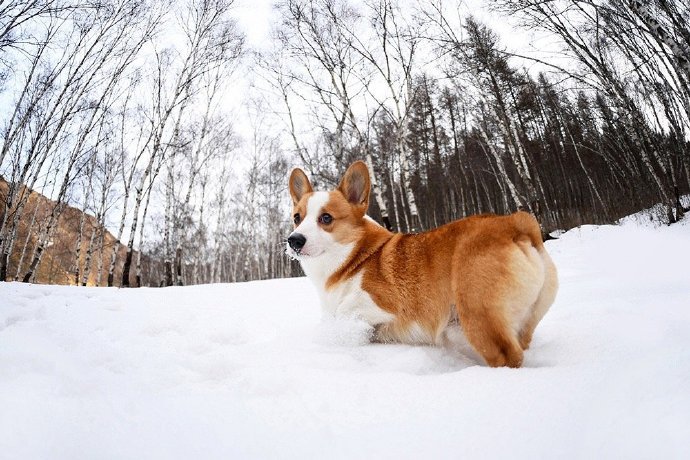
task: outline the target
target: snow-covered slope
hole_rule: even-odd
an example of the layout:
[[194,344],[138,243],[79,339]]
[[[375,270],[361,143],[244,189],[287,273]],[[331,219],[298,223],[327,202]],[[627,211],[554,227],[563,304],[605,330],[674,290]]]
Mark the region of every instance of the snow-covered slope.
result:
[[556,302],[539,327],[522,369],[489,369],[455,350],[408,346],[363,344],[366,331],[355,322],[321,322],[316,296],[306,279],[178,288],[129,290],[0,284],[0,457],[8,458],[484,458],[688,458],[690,446],[690,224],[654,228],[629,219],[621,226],[586,227],[569,231],[547,245],[560,270],[561,289]]

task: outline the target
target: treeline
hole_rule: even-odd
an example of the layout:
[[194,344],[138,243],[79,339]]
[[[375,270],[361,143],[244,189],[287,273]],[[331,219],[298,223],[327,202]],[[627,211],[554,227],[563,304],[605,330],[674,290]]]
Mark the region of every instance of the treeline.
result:
[[[682,2],[613,0],[532,2],[499,0],[491,3],[495,16],[510,15],[526,29],[539,31],[559,49],[559,59],[546,58],[544,53],[509,51],[496,33],[469,14],[458,14],[459,3],[436,0],[409,2],[389,0],[278,0],[272,40],[259,50],[248,50],[232,16],[232,0],[187,0],[172,11],[161,2],[116,1],[96,3],[19,1],[0,8],[1,97],[12,102],[3,109],[0,172],[9,184],[0,213],[0,280],[16,273],[29,282],[59,232],[60,215],[67,203],[91,213],[100,226],[81,224],[67,263],[78,284],[96,278],[109,285],[164,285],[238,281],[298,275],[297,265],[284,256],[284,241],[291,228],[285,179],[294,165],[304,168],[319,187],[333,187],[351,160],[364,158],[373,174],[372,217],[396,231],[421,231],[473,213],[527,210],[537,215],[545,233],[586,223],[606,223],[661,202],[659,221],[672,224],[687,212],[680,197],[690,191],[690,6]],[[228,94],[237,93],[237,68],[254,79],[241,108],[241,134],[227,109]],[[32,216],[26,205],[30,188],[53,199],[51,212]],[[117,242],[105,248],[103,227],[112,229]],[[21,223],[36,229],[34,238],[19,236]]]
[[[538,55],[530,60],[542,64],[543,72],[534,75],[500,44],[499,36],[470,16],[453,24],[454,10],[442,1],[419,2],[419,9],[403,10],[392,0],[365,2],[359,10],[346,1],[281,1],[282,23],[277,35],[279,46],[266,67],[273,72],[272,83],[283,95],[296,149],[312,174],[330,185],[351,159],[365,157],[375,177],[374,215],[395,230],[416,231],[434,227],[455,218],[474,213],[529,210],[539,218],[545,231],[582,224],[608,222],[661,201],[665,206],[664,220],[672,224],[685,213],[679,196],[688,191],[689,166],[690,88],[689,7],[679,2],[573,1],[540,2],[494,1],[495,8],[521,17],[526,28],[543,29],[565,49],[570,69],[547,63]],[[310,105],[313,124],[322,127],[313,147],[305,148],[293,123],[295,106]]]

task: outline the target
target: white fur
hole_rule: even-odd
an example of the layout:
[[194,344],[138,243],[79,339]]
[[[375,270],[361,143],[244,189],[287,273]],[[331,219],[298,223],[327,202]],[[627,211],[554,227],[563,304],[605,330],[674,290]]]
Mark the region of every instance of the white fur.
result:
[[354,276],[338,284],[331,289],[326,291],[320,286],[316,286],[321,298],[321,302],[324,313],[329,314],[337,318],[355,318],[363,320],[372,326],[392,321],[395,317],[391,314],[378,307],[368,293],[362,289],[361,285],[363,276],[361,272]]

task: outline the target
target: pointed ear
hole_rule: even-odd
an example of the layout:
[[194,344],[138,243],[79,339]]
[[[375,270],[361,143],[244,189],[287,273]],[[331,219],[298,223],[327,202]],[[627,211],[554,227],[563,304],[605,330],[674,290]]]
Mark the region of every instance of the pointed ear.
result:
[[338,189],[350,203],[356,206],[362,207],[363,213],[367,211],[370,191],[370,179],[368,167],[363,161],[356,161],[347,170],[339,185]]
[[313,191],[311,184],[305,173],[301,169],[297,168],[292,171],[289,180],[289,189],[294,205],[297,205],[301,199],[305,194]]

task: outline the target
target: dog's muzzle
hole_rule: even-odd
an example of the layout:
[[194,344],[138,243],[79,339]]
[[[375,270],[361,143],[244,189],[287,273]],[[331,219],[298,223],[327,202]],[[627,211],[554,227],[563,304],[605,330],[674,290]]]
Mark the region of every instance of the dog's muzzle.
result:
[[305,236],[298,233],[294,233],[289,236],[288,241],[290,248],[298,254],[299,254],[302,248],[303,248],[307,241]]

